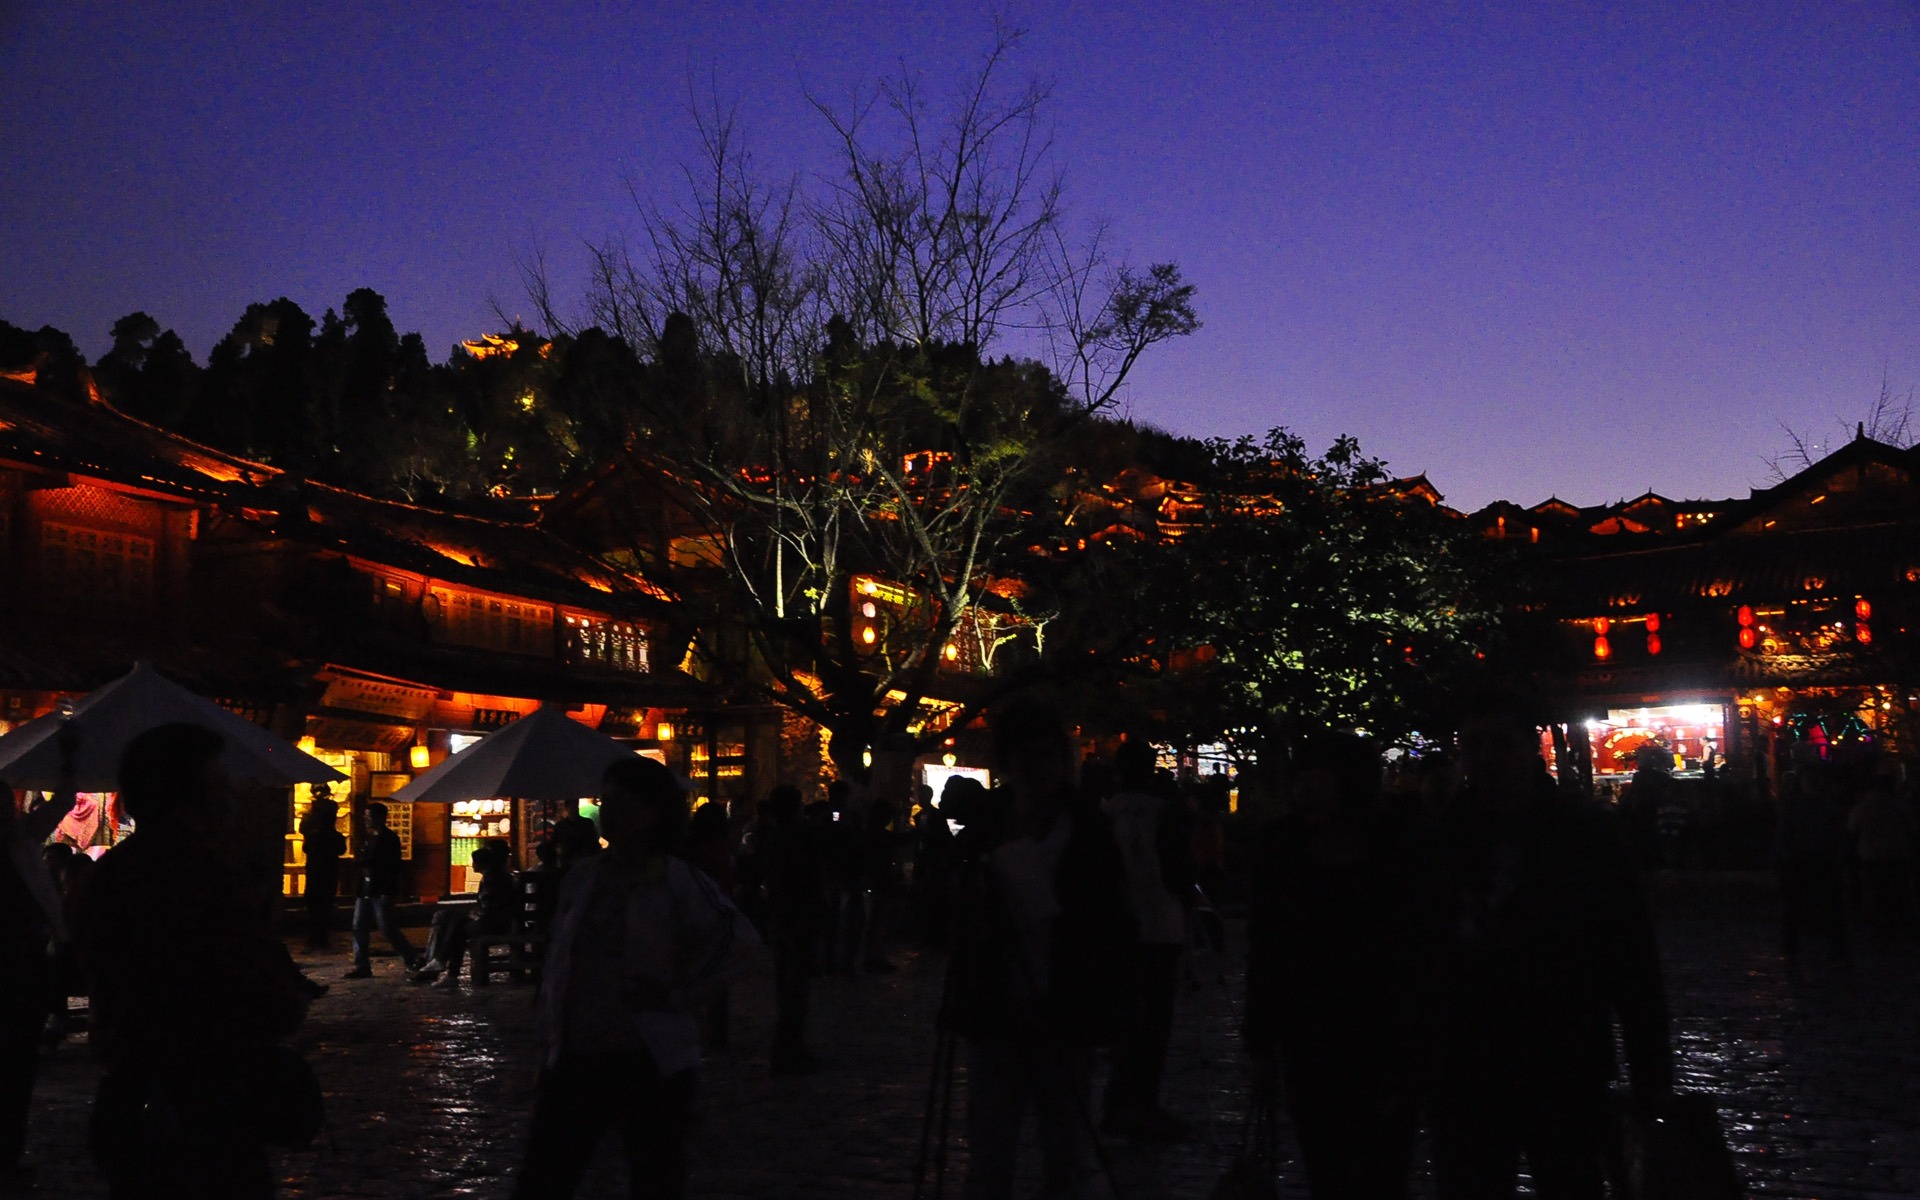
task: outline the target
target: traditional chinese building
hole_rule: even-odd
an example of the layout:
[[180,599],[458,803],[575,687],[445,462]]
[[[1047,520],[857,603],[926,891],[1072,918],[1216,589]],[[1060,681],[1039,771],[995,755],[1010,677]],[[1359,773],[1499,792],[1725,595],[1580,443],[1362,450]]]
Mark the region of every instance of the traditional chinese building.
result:
[[[348,776],[352,802],[385,799],[421,769],[547,700],[563,704],[574,717],[684,771],[700,794],[734,800],[771,784],[765,753],[756,762],[751,717],[733,713],[719,691],[681,670],[690,631],[676,619],[676,602],[637,569],[612,567],[544,528],[536,505],[493,503],[483,512],[457,512],[357,495],[196,445],[95,402],[76,404],[50,396],[24,379],[0,378],[0,719],[20,722],[123,673],[138,659],[302,744]],[[525,854],[530,824],[542,817],[501,801],[454,807],[392,806],[421,897],[468,890],[467,862],[480,839],[503,836]],[[305,886],[298,820],[310,799],[305,786],[249,812],[255,852],[273,851],[289,894]]]
[[1792,758],[1828,760],[1878,749],[1905,757],[1915,750],[1915,623],[1920,609],[1920,454],[1861,437],[1794,476],[1741,500],[1684,502],[1650,494],[1617,505],[1582,510],[1555,500],[1529,509],[1498,503],[1470,517],[1483,534],[1525,540],[1535,582],[1514,623],[1526,659],[1535,665],[1542,690],[1563,704],[1569,764],[1603,782],[1628,776],[1644,747],[1669,755],[1683,773],[1722,768],[1741,778],[1769,778]]

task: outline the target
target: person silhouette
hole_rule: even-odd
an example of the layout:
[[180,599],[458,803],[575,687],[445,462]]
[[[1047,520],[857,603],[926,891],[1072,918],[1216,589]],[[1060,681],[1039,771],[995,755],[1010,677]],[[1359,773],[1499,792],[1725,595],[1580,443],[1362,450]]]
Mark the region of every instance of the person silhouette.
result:
[[372,977],[370,944],[372,929],[377,925],[409,970],[416,970],[422,965],[398,919],[395,903],[402,889],[404,862],[399,837],[388,825],[388,810],[384,804],[370,803],[365,807],[363,847],[361,853],[362,876],[353,914],[353,965],[345,977],[352,980]]
[[31,1187],[34,1174],[24,1161],[28,1119],[37,1073],[40,1035],[47,1019],[54,964],[48,953],[50,944],[65,944],[67,936],[62,903],[41,848],[75,802],[71,793],[22,815],[12,787],[0,781],[0,1192]]
[[1545,1200],[1597,1200],[1604,1192],[1609,1080],[1617,1073],[1612,1022],[1619,1020],[1634,1104],[1654,1116],[1670,1103],[1673,1069],[1668,1020],[1652,924],[1625,838],[1612,811],[1570,798],[1553,784],[1539,756],[1539,730],[1523,698],[1490,690],[1457,700],[1462,786],[1439,821],[1436,903],[1442,915],[1433,1084],[1428,1105],[1437,1191],[1442,1200],[1504,1200],[1514,1194],[1518,1159],[1525,1157],[1535,1194]]
[[1128,903],[1127,871],[1107,818],[1077,793],[1075,744],[1057,711],[1024,701],[997,713],[992,723],[994,755],[1006,792],[1004,803],[962,804],[960,853],[971,860],[956,896],[953,956],[941,1023],[967,1041],[966,1125],[970,1159],[964,1193],[968,1200],[1004,1200],[1012,1194],[1021,1123],[1029,1106],[1036,1114],[1047,1196],[1081,1196],[1092,1184],[1091,1070],[1096,1046],[1111,1043],[1123,1024],[1138,927]]
[[1419,1097],[1419,1024],[1428,930],[1420,884],[1423,873],[1408,830],[1390,819],[1382,803],[1381,760],[1371,741],[1354,735],[1327,733],[1304,739],[1292,749],[1292,788],[1286,813],[1264,832],[1256,861],[1248,922],[1247,999],[1244,1041],[1253,1059],[1257,1088],[1274,1097],[1281,1077],[1311,1196],[1319,1200],[1393,1200],[1407,1196]]
[[226,857],[229,787],[216,760],[224,744],[218,733],[179,723],[137,734],[119,762],[119,795],[138,830],[103,856],[79,914],[79,955],[90,980],[92,1041],[105,1065],[95,1102],[90,1142],[115,1200],[164,1200],[184,1196],[231,1200],[271,1197],[275,1187],[265,1148],[270,1134],[255,1072],[304,1016],[306,999],[299,974],[272,926],[270,903]]
[[346,841],[336,828],[338,809],[327,784],[313,784],[313,802],[299,824],[306,864],[304,899],[307,921],[307,941],[310,949],[321,951],[328,949],[333,931],[335,906],[338,891],[340,858],[346,851]]
[[684,839],[689,813],[680,783],[667,767],[636,755],[607,769],[601,789],[600,828],[609,849],[574,866],[560,888],[537,1015],[543,1063],[525,1156],[512,1193],[519,1200],[564,1200],[574,1194],[607,1127],[617,1127],[627,1155],[631,1196],[667,1200],[685,1195],[685,1129],[700,1050],[697,1014],[744,965],[757,938],[726,896],[701,871],[673,855]]

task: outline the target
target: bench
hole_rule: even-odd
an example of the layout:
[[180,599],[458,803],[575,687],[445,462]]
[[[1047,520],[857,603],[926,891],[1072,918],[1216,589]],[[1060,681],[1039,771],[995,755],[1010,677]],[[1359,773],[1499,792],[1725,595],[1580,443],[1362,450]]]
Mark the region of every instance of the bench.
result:
[[[499,933],[471,935],[467,943],[470,977],[473,986],[489,986],[492,971],[507,971],[516,982],[530,978],[538,980],[545,950],[546,936],[542,933],[527,929]],[[495,949],[506,951],[496,958]]]

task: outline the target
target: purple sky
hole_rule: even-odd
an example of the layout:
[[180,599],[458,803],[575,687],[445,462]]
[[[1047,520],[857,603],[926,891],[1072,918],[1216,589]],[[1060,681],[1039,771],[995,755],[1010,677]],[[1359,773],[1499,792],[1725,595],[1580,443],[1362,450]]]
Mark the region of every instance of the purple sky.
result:
[[[1404,474],[1426,470],[1453,503],[1472,508],[1497,497],[1601,503],[1652,488],[1677,497],[1744,495],[1783,441],[1779,423],[1823,432],[1864,415],[1885,375],[1901,393],[1920,380],[1920,19],[1911,0],[1849,4],[1175,5],[1016,4],[1010,15],[1030,32],[1015,69],[1055,80],[1056,140],[1078,214],[1108,217],[1135,260],[1177,259],[1198,287],[1205,329],[1143,364],[1130,394],[1134,415],[1180,432],[1230,435],[1287,423],[1318,444],[1349,431]],[[825,165],[822,140],[801,88],[843,97],[904,60],[943,84],[968,67],[989,38],[989,8],[975,4],[212,5],[0,1],[0,112],[10,152],[0,203],[0,318],[64,328],[97,355],[116,316],[140,308],[179,330],[200,360],[249,302],[287,295],[317,315],[363,284],[384,293],[399,327],[422,330],[436,359],[455,341],[496,327],[489,300],[524,311],[513,260],[539,243],[568,280],[580,278],[580,243],[634,223],[625,181],[652,195],[690,153],[689,76],[733,94],[762,161],[781,171]]]

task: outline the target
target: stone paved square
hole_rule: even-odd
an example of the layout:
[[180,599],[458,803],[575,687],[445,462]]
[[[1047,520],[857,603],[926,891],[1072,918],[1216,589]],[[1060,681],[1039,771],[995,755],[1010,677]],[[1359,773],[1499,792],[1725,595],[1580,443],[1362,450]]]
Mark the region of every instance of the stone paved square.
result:
[[[1713,1090],[1751,1194],[1785,1200],[1883,1200],[1920,1195],[1920,1034],[1914,1006],[1920,975],[1913,949],[1861,942],[1852,965],[1788,973],[1775,945],[1770,888],[1759,878],[1660,880],[1661,933],[1684,1086]],[[302,960],[332,991],[315,1004],[301,1039],[328,1093],[329,1123],[315,1148],[280,1159],[286,1197],[396,1200],[505,1196],[518,1157],[534,1085],[531,987],[506,982],[447,990],[409,984],[392,958],[376,959],[376,979],[344,981],[344,952]],[[919,1141],[942,964],[936,955],[901,952],[897,973],[816,980],[812,1039],[826,1066],[811,1078],[769,1078],[765,1053],[771,1018],[769,979],[749,979],[735,990],[734,1049],[709,1055],[692,1149],[694,1197],[909,1197]],[[1197,1122],[1194,1137],[1174,1147],[1146,1149],[1107,1142],[1124,1197],[1204,1198],[1232,1155],[1243,1092],[1237,1042],[1238,967],[1232,954],[1196,961],[1196,985],[1184,993],[1170,1057],[1169,1105]],[[30,1139],[48,1200],[100,1195],[102,1185],[80,1153],[95,1066],[78,1038],[47,1054]],[[581,1195],[607,1199],[625,1194],[621,1167],[608,1144]],[[956,1196],[965,1165],[962,1081],[957,1090],[947,1194]],[[1303,1195],[1290,1158],[1282,1164],[1285,1195]]]

